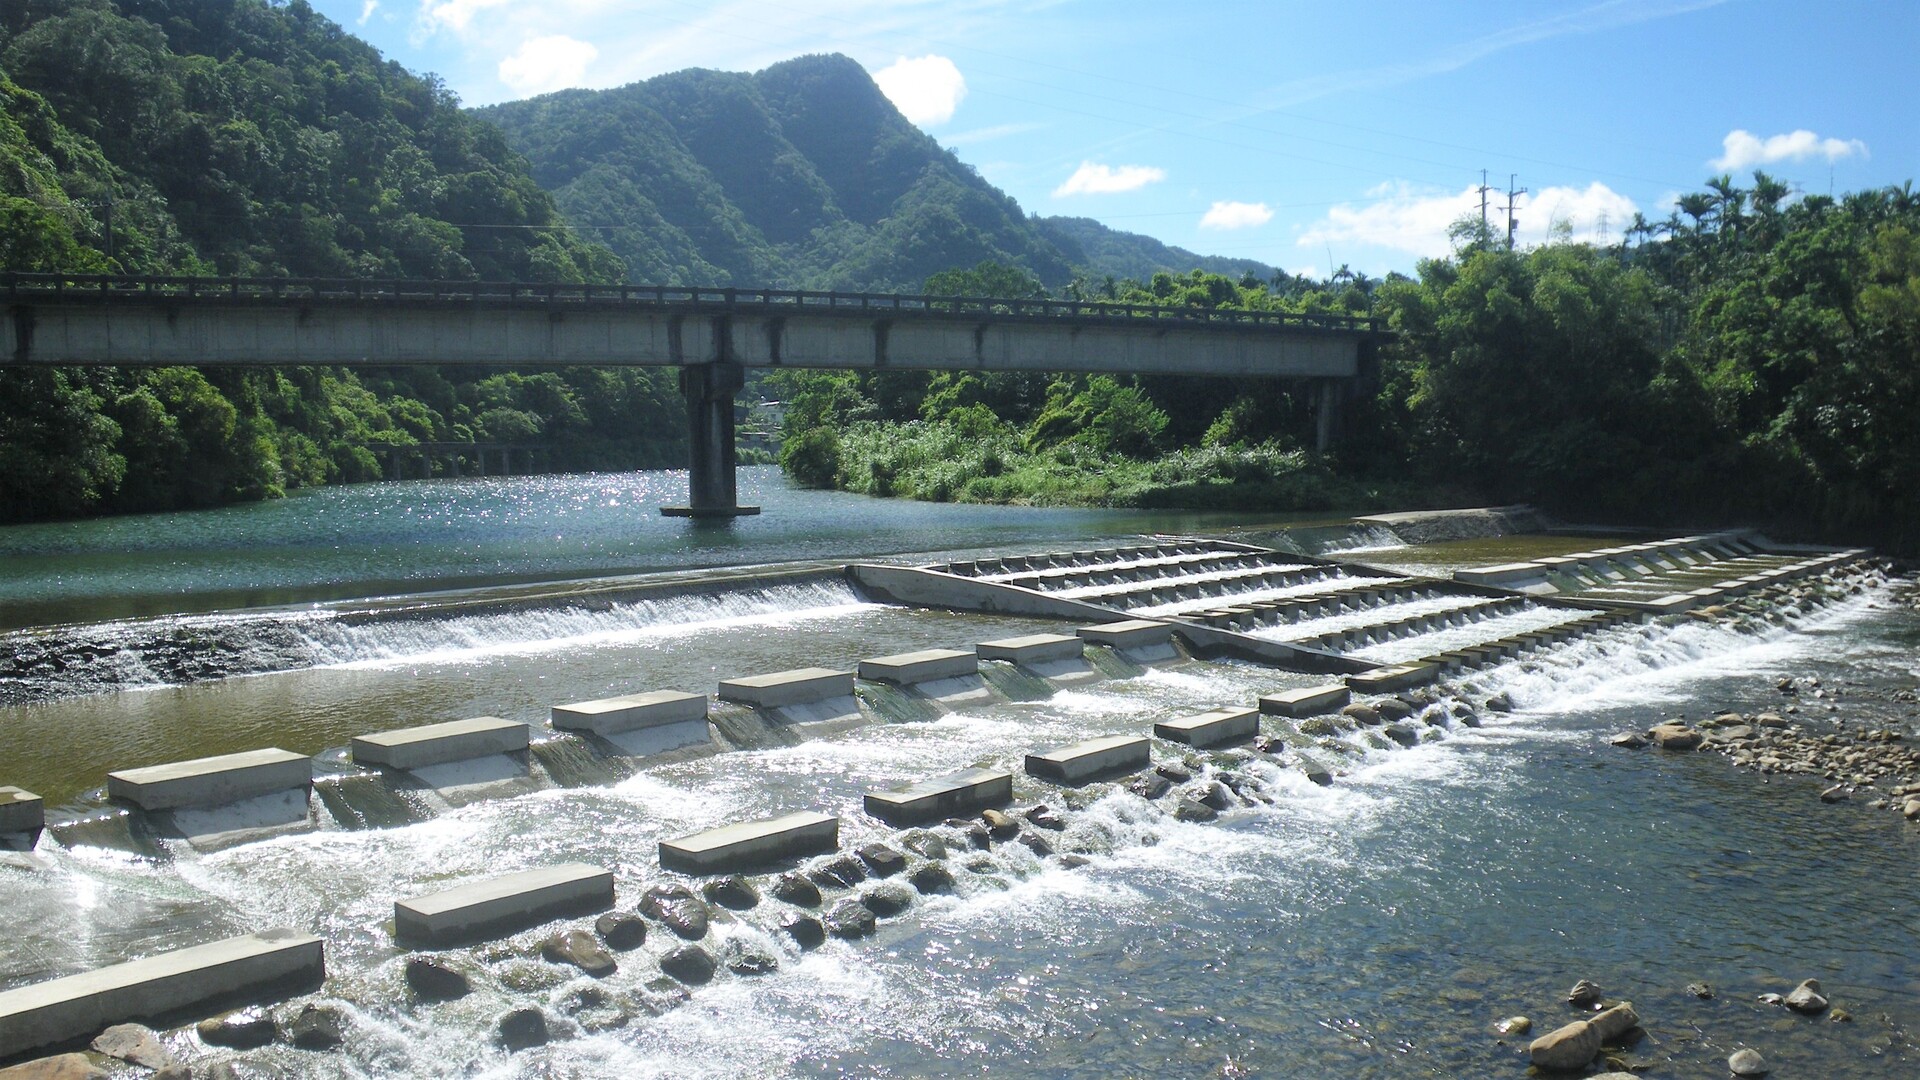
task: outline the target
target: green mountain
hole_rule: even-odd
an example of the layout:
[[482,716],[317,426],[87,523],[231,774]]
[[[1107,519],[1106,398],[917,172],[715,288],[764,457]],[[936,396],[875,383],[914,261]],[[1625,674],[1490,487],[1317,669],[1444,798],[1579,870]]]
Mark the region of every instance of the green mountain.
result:
[[1084,219],[1027,217],[1017,203],[900,115],[860,65],[844,56],[814,56],[787,61],[751,75],[690,69],[607,91],[571,90],[476,111],[499,126],[576,228],[608,245],[626,262],[633,280],[677,284],[727,284],[814,288],[917,289],[931,274],[988,260],[1021,266],[1056,288],[1079,276],[1151,277],[1158,270],[1184,274],[1198,267],[1270,279],[1274,269],[1252,261],[1208,259]]

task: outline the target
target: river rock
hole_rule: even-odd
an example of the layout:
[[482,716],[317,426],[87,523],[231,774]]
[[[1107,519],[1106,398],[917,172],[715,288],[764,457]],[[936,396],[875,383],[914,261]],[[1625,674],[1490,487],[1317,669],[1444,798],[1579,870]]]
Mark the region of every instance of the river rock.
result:
[[1173,785],[1171,781],[1155,772],[1139,774],[1127,783],[1127,789],[1142,798],[1150,801],[1161,798],[1171,790]]
[[1728,1059],[1727,1064],[1730,1072],[1739,1077],[1758,1077],[1766,1075],[1770,1069],[1762,1055],[1750,1048],[1744,1048],[1734,1052]]
[[1828,999],[1822,995],[1820,985],[1817,979],[1806,979],[1785,997],[1784,1003],[1788,1008],[1805,1015],[1814,1015],[1826,1010],[1829,1004]]
[[648,932],[646,921],[637,914],[626,912],[609,912],[602,915],[596,920],[595,929],[607,946],[618,951],[630,951],[644,944]]
[[849,854],[836,857],[808,871],[808,877],[822,888],[849,888],[866,879],[867,875],[864,864],[854,855]]
[[1154,773],[1175,784],[1181,784],[1190,781],[1193,777],[1193,771],[1183,764],[1178,762],[1165,762],[1155,766]]
[[765,974],[775,971],[779,965],[778,958],[761,944],[741,937],[735,937],[728,940],[722,948],[721,961],[727,969],[737,975],[750,976]]
[[1218,811],[1210,805],[1196,798],[1190,796],[1181,799],[1174,807],[1173,815],[1176,820],[1197,823],[1209,822],[1218,818]]
[[981,819],[992,837],[998,839],[1012,838],[1019,830],[1019,823],[1008,815],[996,809],[987,809],[981,813]]
[[496,1041],[510,1052],[527,1049],[546,1044],[550,1038],[549,1028],[545,1015],[539,1008],[525,1007],[512,1010],[501,1016],[496,1025]]
[[0,1070],[0,1080],[106,1080],[108,1074],[94,1066],[86,1054],[70,1053],[34,1060]]
[[549,962],[574,966],[593,978],[604,978],[614,973],[617,968],[614,958],[593,934],[585,930],[573,929],[554,933],[542,942],[541,956]]
[[798,906],[811,908],[819,906],[822,901],[822,895],[818,886],[806,877],[797,873],[788,873],[782,875],[776,882],[772,890],[775,898],[783,902]]
[[152,1030],[138,1024],[125,1023],[106,1028],[91,1042],[91,1049],[105,1056],[117,1059],[139,1067],[154,1070],[173,1064],[175,1059],[165,1048]]
[[1225,811],[1233,805],[1232,795],[1227,786],[1217,781],[1205,784],[1196,794],[1198,800],[1216,811]]
[[1483,711],[1506,713],[1512,712],[1514,707],[1511,697],[1507,693],[1503,692],[1486,699],[1482,704]]
[[160,1068],[151,1074],[150,1080],[194,1080],[194,1074],[192,1068],[187,1064],[176,1062]]
[[682,944],[660,957],[659,966],[662,971],[680,981],[692,985],[703,985],[711,981],[717,969],[715,957],[701,946],[694,944]]
[[908,909],[914,901],[916,893],[906,885],[898,882],[883,882],[860,893],[860,902],[878,918],[892,917]]
[[1850,794],[1844,785],[1836,785],[1823,790],[1820,794],[1821,801],[1829,804],[1847,800]]
[[1703,1000],[1710,1000],[1716,997],[1716,991],[1710,984],[1703,981],[1688,984],[1685,989],[1688,994]]
[[1909,820],[1920,820],[1920,797],[1908,797],[1902,807],[1902,815]]
[[430,955],[409,956],[405,966],[405,979],[409,987],[419,999],[430,1002],[452,1000],[466,996],[471,990],[470,982],[466,975],[450,966],[444,958]]
[[1026,847],[1036,856],[1044,858],[1054,853],[1054,848],[1051,842],[1036,833],[1023,831],[1018,838],[1021,844]]
[[1326,737],[1336,735],[1341,730],[1339,725],[1329,717],[1323,715],[1306,718],[1299,725],[1299,730],[1304,734],[1317,737]]
[[949,891],[955,883],[952,873],[945,865],[939,862],[929,862],[914,869],[909,875],[909,881],[917,891],[923,894],[929,894]]
[[989,830],[983,823],[976,821],[965,825],[963,830],[971,847],[977,850],[988,850],[991,846],[991,835]]
[[1532,1065],[1542,1070],[1570,1072],[1583,1071],[1601,1049],[1602,1042],[1599,1032],[1588,1020],[1577,1020],[1536,1039],[1529,1046],[1529,1058]]
[[1317,763],[1301,762],[1298,767],[1309,781],[1319,786],[1332,786],[1334,778],[1330,771]]
[[1384,727],[1383,732],[1389,739],[1403,747],[1412,747],[1420,741],[1419,733],[1412,727],[1399,723],[1395,723]]
[[884,878],[903,872],[906,862],[904,854],[885,844],[875,843],[864,846],[858,850],[859,857],[867,866],[875,877]]
[[1639,1026],[1639,1018],[1631,1002],[1622,1002],[1595,1015],[1590,1022],[1600,1038],[1603,1045],[1617,1045],[1626,1034]]
[[874,913],[858,900],[848,898],[840,901],[826,914],[824,921],[827,931],[837,938],[850,939],[866,936],[874,933],[876,925]]
[[1609,743],[1616,747],[1631,749],[1638,749],[1646,747],[1649,743],[1648,739],[1638,732],[1622,732],[1611,737]]
[[210,1045],[239,1049],[249,1049],[267,1045],[279,1036],[278,1026],[269,1012],[258,1007],[229,1011],[201,1021],[196,1026],[196,1032],[202,1041]]
[[940,860],[948,857],[949,849],[945,840],[937,834],[925,831],[917,831],[905,837],[903,844],[909,851],[931,860]]
[[759,892],[746,878],[736,875],[707,881],[702,888],[702,893],[708,902],[736,911],[749,910],[758,905],[761,899]]
[[1516,1036],[1528,1034],[1532,1027],[1532,1021],[1527,1016],[1514,1016],[1499,1021],[1495,1026],[1495,1031],[1502,1036]]
[[1648,733],[1656,746],[1663,750],[1678,752],[1692,751],[1698,749],[1705,739],[1700,732],[1687,727],[1681,722],[1671,721],[1654,727]]
[[285,1025],[286,1035],[294,1047],[309,1050],[329,1050],[345,1042],[345,1033],[349,1026],[345,1011],[337,1006],[315,1003],[309,1003],[302,1006],[291,1022]]
[[796,914],[782,921],[782,928],[801,950],[810,950],[817,947],[825,941],[826,929],[820,919],[812,915]]
[[1383,722],[1382,714],[1371,705],[1356,702],[1345,706],[1340,710],[1340,714],[1363,726],[1376,726]]
[[665,924],[679,936],[687,940],[699,940],[707,935],[711,909],[682,884],[656,885],[646,891],[639,906],[641,912]]
[[1406,719],[1412,716],[1415,711],[1414,707],[1407,702],[1397,698],[1387,698],[1374,704],[1374,708],[1383,720],[1390,722]]
[[1586,979],[1581,979],[1568,991],[1565,1000],[1570,1004],[1582,1007],[1599,1003],[1603,996],[1603,990],[1595,983]]
[[1022,816],[1034,827],[1051,831],[1062,831],[1066,828],[1066,824],[1053,809],[1045,804],[1039,804],[1025,811]]

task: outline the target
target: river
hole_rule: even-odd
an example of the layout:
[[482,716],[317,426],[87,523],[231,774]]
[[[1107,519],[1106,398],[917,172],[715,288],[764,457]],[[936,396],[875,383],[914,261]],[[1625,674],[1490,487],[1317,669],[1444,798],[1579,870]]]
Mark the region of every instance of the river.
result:
[[[776,959],[772,974],[722,977],[676,1003],[657,983],[656,939],[597,982],[537,960],[538,934],[457,952],[477,992],[439,1006],[410,1002],[385,928],[393,901],[452,880],[575,858],[615,869],[624,909],[658,879],[654,843],[699,828],[810,807],[841,815],[844,847],[902,838],[860,814],[860,792],[976,764],[1020,772],[1021,754],[1322,680],[1228,660],[1152,666],[926,714],[880,700],[878,722],[670,761],[592,783],[508,785],[481,799],[422,797],[403,820],[363,829],[322,813],[320,829],[229,847],[115,845],[111,829],[52,829],[26,866],[0,865],[8,902],[0,989],[265,926],[295,926],[327,937],[332,1000],[351,1018],[347,1046],[322,1056],[280,1045],[239,1057],[281,1075],[530,1077],[927,1075],[1392,1077],[1526,1075],[1524,1043],[1491,1033],[1499,1018],[1525,1013],[1543,1030],[1575,1015],[1559,998],[1580,977],[1636,1004],[1651,1036],[1628,1054],[1649,1078],[1718,1075],[1735,1045],[1761,1048],[1779,1076],[1908,1078],[1920,1073],[1920,922],[1914,904],[1920,835],[1862,798],[1824,806],[1815,779],[1738,772],[1720,757],[1620,750],[1607,737],[1669,717],[1782,708],[1777,678],[1820,679],[1821,697],[1802,699],[1809,722],[1898,728],[1914,738],[1920,616],[1890,587],[1877,587],[1767,625],[1682,621],[1610,631],[1465,679],[1462,699],[1508,695],[1516,707],[1405,750],[1354,744],[1329,787],[1249,751],[1186,755],[1201,774],[1244,777],[1269,799],[1190,823],[1112,784],[1066,791],[1018,778],[1018,804],[1047,801],[1068,819],[1051,843],[1082,866],[1011,843],[951,859],[957,884],[884,921],[876,938],[796,949],[763,909],[719,918],[714,939]],[[911,553],[1086,548],[1140,532],[1285,537],[1419,573],[1613,543],[1610,538],[1541,535],[1419,546],[1326,521],[1293,530],[1258,517],[938,506],[787,490],[771,470],[748,470],[741,486],[767,513],[720,530],[661,520],[652,508],[675,495],[673,474],[468,480],[342,488],[236,510],[0,531],[0,600],[14,649],[168,639],[184,628],[232,658],[228,677],[182,680],[114,654],[17,682],[0,749],[0,781],[42,790],[60,818],[95,814],[105,770],[271,744],[335,761],[352,734],[479,714],[538,723],[549,704],[659,686],[708,691],[721,678],[1058,628],[1038,620],[899,609],[866,601],[832,575],[732,580],[718,566],[828,562]],[[499,1013],[531,1001],[552,1017],[553,1043],[511,1055],[488,1042]],[[1812,976],[1852,1022],[1800,1017],[1756,999]],[[187,1029],[167,1035],[177,1054],[216,1061]],[[1720,989],[1710,1001],[1686,993],[1699,980]],[[457,597],[386,599],[455,587]]]

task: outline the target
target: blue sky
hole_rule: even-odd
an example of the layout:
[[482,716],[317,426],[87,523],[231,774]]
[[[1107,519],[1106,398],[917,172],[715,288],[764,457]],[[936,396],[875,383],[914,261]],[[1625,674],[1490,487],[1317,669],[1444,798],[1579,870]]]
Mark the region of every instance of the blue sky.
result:
[[1544,243],[1556,221],[1579,237],[1616,238],[1635,212],[1664,219],[1673,198],[1724,171],[1746,181],[1758,167],[1812,194],[1920,180],[1920,3],[1913,0],[1610,0],[1606,2],[1222,1],[1209,4],[1082,0],[313,0],[312,5],[414,71],[438,73],[467,104],[497,103],[569,86],[610,87],[689,67],[749,71],[804,53],[841,52],[862,63],[910,118],[1034,213],[1083,216],[1204,253],[1244,257],[1323,277],[1340,264],[1378,276],[1447,250],[1446,226],[1464,212],[1478,213],[1482,168],[1495,220],[1517,173],[1519,242]]

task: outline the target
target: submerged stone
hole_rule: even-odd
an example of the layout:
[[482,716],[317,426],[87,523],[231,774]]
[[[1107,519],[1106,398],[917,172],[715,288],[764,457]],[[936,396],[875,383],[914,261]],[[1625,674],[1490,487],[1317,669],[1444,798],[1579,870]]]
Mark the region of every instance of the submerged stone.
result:
[[496,1041],[510,1052],[522,1050],[546,1044],[551,1037],[545,1015],[539,1008],[524,1007],[509,1011],[500,1018],[496,1026]]
[[758,905],[761,899],[758,890],[744,877],[736,875],[705,882],[702,889],[703,895],[710,902],[732,910],[749,910]]
[[775,898],[783,902],[803,907],[817,907],[822,901],[822,896],[819,886],[799,873],[788,873],[782,875],[776,882],[772,890]]
[[680,981],[692,985],[703,985],[711,981],[716,971],[717,966],[714,956],[700,945],[686,944],[677,947],[659,958],[659,966],[662,971]]
[[443,958],[435,956],[413,956],[408,958],[405,969],[405,979],[416,996],[425,1001],[441,1001],[457,999],[465,996],[472,990],[467,976],[451,967]]

